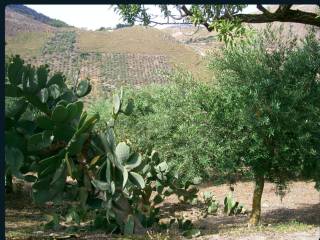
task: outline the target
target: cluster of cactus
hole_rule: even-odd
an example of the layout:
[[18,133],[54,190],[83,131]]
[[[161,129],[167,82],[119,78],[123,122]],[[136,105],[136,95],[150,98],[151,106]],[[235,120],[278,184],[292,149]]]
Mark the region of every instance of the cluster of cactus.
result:
[[159,222],[160,217],[158,204],[162,203],[166,197],[175,194],[183,201],[191,201],[197,198],[198,189],[194,186],[200,183],[198,178],[193,183],[189,182],[182,184],[178,181],[178,176],[174,175],[165,161],[160,161],[159,153],[155,151],[148,152],[143,155],[133,151],[129,141],[116,144],[115,139],[114,127],[119,114],[121,113],[129,115],[133,112],[133,100],[130,98],[124,107],[121,90],[120,94],[115,94],[113,98],[113,111],[112,116],[107,125],[107,129],[103,133],[99,133],[96,138],[92,140],[95,149],[99,154],[99,158],[98,179],[92,180],[92,183],[98,191],[99,196],[102,200],[105,211],[106,220],[110,223],[115,219],[120,231],[127,234],[138,233],[142,233],[148,228]]
[[158,152],[153,150],[144,154],[143,161],[140,168],[140,172],[144,179],[146,184],[144,189],[136,189],[135,198],[133,204],[135,207],[137,216],[144,227],[149,227],[159,222],[159,212],[160,208],[159,206],[165,199],[171,195],[177,195],[180,201],[192,203],[197,197],[198,189],[195,185],[199,184],[201,179],[197,178],[192,182],[187,182],[183,184],[179,181],[178,176],[173,173],[166,161],[161,161]]
[[[176,193],[181,200],[190,202],[197,198],[198,189],[194,186],[199,183],[199,179],[184,184],[180,184],[177,176],[173,174],[166,162],[161,162],[158,153],[154,151],[142,154],[133,150],[134,148],[128,140],[117,143],[114,130],[119,114],[129,115],[133,112],[134,104],[131,98],[124,104],[122,91],[113,97],[113,110],[111,118],[103,132],[97,132],[93,130],[96,123],[99,119],[98,113],[90,116],[85,112],[83,102],[78,99],[85,96],[92,90],[89,80],[82,80],[74,88],[70,88],[66,85],[64,76],[58,73],[49,76],[48,66],[42,66],[35,68],[25,64],[18,55],[10,58],[6,68],[5,91],[6,96],[5,123],[5,133],[6,143],[5,150],[6,172],[8,177],[13,176],[32,182],[33,194],[34,201],[40,205],[48,201],[71,200],[78,201],[80,210],[84,212],[95,209],[97,214],[94,224],[107,226],[109,232],[120,232],[128,234],[145,232],[147,228],[159,221],[159,210],[158,206],[166,197]],[[79,223],[79,214],[73,211],[67,216],[70,221],[74,220]]]
[[134,169],[138,169],[142,162],[142,156],[139,152],[134,152],[131,147],[129,141],[125,142],[116,143],[116,139],[114,129],[115,123],[120,113],[123,113],[129,115],[133,109],[133,101],[130,99],[124,108],[122,97],[122,90],[119,94],[115,94],[113,98],[113,112],[110,120],[107,125],[107,129],[103,132],[98,133],[92,140],[92,147],[98,155],[93,158],[96,165],[100,167],[97,168],[97,173],[91,182],[97,191],[97,196],[101,201],[101,205],[106,214],[105,215],[108,222],[115,220],[120,231],[127,234],[142,232],[144,229],[137,218],[134,214],[134,210],[130,202],[133,197],[134,189],[143,189],[145,186],[144,178]]
[[224,211],[228,216],[241,214],[245,214],[246,212],[246,210],[243,205],[239,203],[240,202],[234,200],[232,192],[231,192],[225,197],[224,202]]
[[[65,77],[59,73],[53,75],[49,77],[48,65],[41,66],[36,69],[30,65],[25,65],[23,60],[18,56],[10,58],[6,66],[5,91],[6,102],[5,115],[5,123],[6,121],[5,134],[6,144],[5,148],[6,170],[7,175],[13,175],[18,178],[31,179],[35,181],[34,188],[36,201],[44,201],[47,199],[51,199],[55,196],[63,189],[66,172],[70,164],[68,159],[80,153],[84,144],[88,138],[95,123],[98,119],[98,114],[88,119],[86,114],[83,110],[83,103],[78,99],[87,95],[90,91],[90,83],[86,80],[80,81],[78,85],[75,89],[69,89],[65,83]],[[31,171],[37,172],[37,177],[29,178],[22,174]],[[50,194],[47,190],[49,186]]]
[[204,206],[205,204],[204,214],[205,218],[208,214],[216,214],[218,210],[219,206],[219,204],[217,200],[215,198],[212,192],[204,192],[203,194]]
[[148,228],[159,222],[160,217],[158,205],[164,201],[165,197],[175,194],[183,201],[191,201],[197,198],[198,189],[194,186],[200,183],[200,179],[182,184],[178,180],[178,176],[174,175],[168,165],[165,161],[160,161],[159,153],[155,151],[146,152],[143,155],[134,151],[129,141],[123,142],[116,144],[114,128],[118,117],[120,113],[130,115],[133,111],[134,106],[132,98],[128,100],[125,106],[123,102],[122,90],[119,94],[115,94],[113,98],[113,110],[111,119],[108,121],[106,131],[98,133],[96,137],[92,139],[92,145],[98,155],[93,158],[99,165],[97,178],[91,181],[97,190],[97,195],[102,201],[101,205],[104,211],[104,217],[99,216],[100,220],[104,218],[105,222],[113,225],[113,231],[117,230],[126,234],[139,233],[143,233]]

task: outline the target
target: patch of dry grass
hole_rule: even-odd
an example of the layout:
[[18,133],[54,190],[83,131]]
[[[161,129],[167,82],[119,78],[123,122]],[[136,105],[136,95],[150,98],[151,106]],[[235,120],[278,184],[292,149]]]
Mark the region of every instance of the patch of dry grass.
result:
[[52,32],[20,32],[14,37],[8,37],[6,40],[7,43],[6,48],[6,54],[10,55],[11,54],[18,54],[22,56],[23,57],[31,57],[29,56],[39,57],[42,49],[45,44],[53,34]]

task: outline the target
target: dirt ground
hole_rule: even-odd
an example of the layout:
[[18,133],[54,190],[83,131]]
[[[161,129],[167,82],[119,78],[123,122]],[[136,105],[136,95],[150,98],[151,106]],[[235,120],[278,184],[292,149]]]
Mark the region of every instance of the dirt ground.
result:
[[[235,216],[225,216],[222,212],[222,206],[216,216],[210,215],[204,218],[200,211],[201,205],[193,206],[186,204],[179,204],[178,198],[172,197],[168,198],[161,208],[164,215],[169,215],[177,217],[181,216],[191,220],[195,226],[200,229],[202,234],[198,239],[209,240],[229,240],[233,239],[250,240],[269,240],[273,239],[282,240],[318,240],[320,237],[320,194],[315,190],[313,182],[294,182],[289,185],[289,190],[282,200],[275,193],[275,185],[266,182],[262,199],[262,221],[260,226],[252,228],[247,227],[248,214]],[[19,199],[14,198],[9,195],[6,198],[6,233],[7,239],[54,239],[53,237],[45,238],[40,236],[50,236],[50,234],[43,231],[40,225],[46,222],[45,214],[51,211],[51,208],[44,209],[40,209],[33,206],[27,197]],[[234,186],[234,196],[236,200],[243,204],[249,212],[251,209],[251,202],[254,185],[252,182],[241,182]],[[209,184],[200,186],[200,197],[204,191],[212,191],[221,206],[223,203],[223,199],[229,191],[229,185],[210,186]],[[78,233],[79,239],[111,239],[110,235],[106,235],[102,233]],[[140,239],[180,239],[179,234],[168,233],[143,237]]]
[[[265,184],[262,200],[262,219],[260,227],[253,229],[247,228],[248,215],[232,216],[226,216],[221,212],[222,208],[220,206],[220,211],[217,216],[209,216],[206,218],[201,217],[198,209],[185,206],[178,205],[178,200],[172,196],[165,205],[172,214],[176,208],[181,208],[177,215],[182,215],[192,220],[196,226],[200,228],[204,236],[200,239],[216,239],[227,240],[236,239],[247,240],[262,239],[260,240],[275,239],[280,240],[288,239],[297,240],[295,239],[318,240],[320,237],[320,193],[315,190],[313,182],[292,182],[288,187],[287,192],[281,200],[280,196],[275,193],[276,189],[275,185],[270,183]],[[251,204],[254,186],[254,182],[242,182],[234,185],[234,198],[245,206],[248,211],[251,211]],[[212,191],[222,206],[224,198],[229,191],[229,185],[225,184],[217,186],[203,185],[200,188],[200,194],[207,191]]]

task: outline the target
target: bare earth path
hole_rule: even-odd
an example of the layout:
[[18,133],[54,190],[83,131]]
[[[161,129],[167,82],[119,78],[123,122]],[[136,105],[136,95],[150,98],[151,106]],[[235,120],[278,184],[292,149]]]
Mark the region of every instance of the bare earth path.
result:
[[[210,215],[203,219],[199,208],[184,204],[180,204],[177,198],[171,197],[165,202],[161,208],[164,213],[187,218],[193,221],[194,225],[201,230],[202,236],[196,239],[211,240],[230,240],[234,239],[249,240],[318,240],[320,236],[320,194],[315,190],[313,182],[294,182],[289,185],[289,191],[281,201],[280,197],[275,194],[275,185],[266,182],[262,200],[262,222],[259,227],[248,229],[246,223],[248,219],[248,215],[231,216],[225,216],[221,211],[215,216]],[[35,233],[41,231],[40,224],[45,222],[44,213],[50,211],[50,209],[40,209],[33,207],[29,200],[23,199],[13,199],[9,195],[6,200],[6,231],[7,239],[40,239],[33,237]],[[234,186],[234,197],[250,211],[251,201],[254,184],[251,182],[241,182]],[[221,205],[222,203],[225,196],[229,191],[229,185],[210,186],[209,184],[200,186],[200,195],[206,191],[212,191]],[[81,239],[110,239],[110,235],[106,235],[98,233],[80,233]],[[163,238],[141,238],[144,239],[179,239],[181,234],[167,236]]]

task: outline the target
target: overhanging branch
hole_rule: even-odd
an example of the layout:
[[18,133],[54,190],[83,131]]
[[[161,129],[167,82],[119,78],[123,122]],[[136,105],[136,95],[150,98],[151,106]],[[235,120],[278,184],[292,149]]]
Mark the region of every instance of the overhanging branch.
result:
[[[318,27],[320,27],[320,19],[317,14],[309,12],[305,12],[300,10],[291,10],[292,5],[280,5],[276,12],[273,13],[264,8],[262,5],[258,4],[257,7],[263,14],[235,14],[231,16],[227,16],[225,15],[219,18],[211,20],[213,21],[218,20],[229,19],[231,20],[235,18],[241,22],[248,23],[266,23],[278,21],[279,22],[289,22],[300,23]],[[190,17],[194,14],[184,5],[180,8],[185,14],[185,15]],[[205,26],[209,32],[213,30],[213,29],[208,22],[202,20],[201,24]]]
[[306,12],[298,10],[289,10],[291,9],[282,12],[278,12],[267,14],[237,14],[232,17],[234,17],[238,18],[240,22],[253,23],[263,23],[279,21],[280,22],[292,22],[306,24],[314,26],[320,27],[320,20],[315,13]]
[[265,14],[270,14],[270,12],[264,7],[260,4],[257,4],[257,9],[258,9]]

